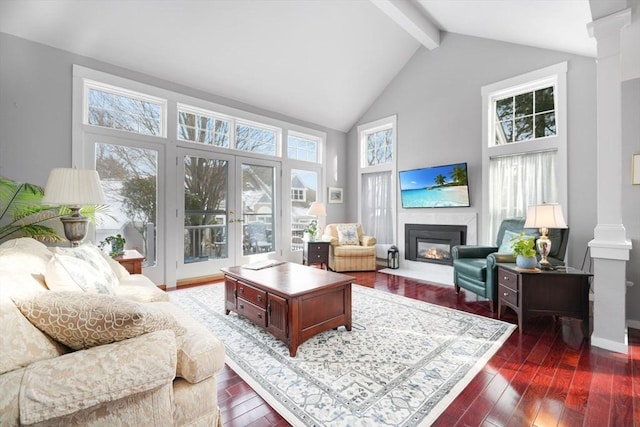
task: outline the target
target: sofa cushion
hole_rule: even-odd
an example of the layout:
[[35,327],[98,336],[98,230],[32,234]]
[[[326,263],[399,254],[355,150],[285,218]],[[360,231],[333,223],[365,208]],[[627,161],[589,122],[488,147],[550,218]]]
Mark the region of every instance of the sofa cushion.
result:
[[338,241],[339,245],[359,245],[360,243],[358,233],[357,224],[338,224],[336,228],[338,233]]
[[116,295],[133,301],[142,302],[150,302],[169,301],[169,297],[167,293],[154,284],[149,278],[141,274],[132,274],[127,277],[122,278],[119,285],[115,290]]
[[173,330],[177,336],[184,334],[186,330],[179,326],[172,316],[150,304],[141,304],[116,297],[106,295],[71,292],[44,292],[27,298],[14,300],[16,305],[25,317],[39,329],[56,340],[73,349],[78,350],[129,339],[150,332],[168,329]]
[[30,275],[26,273],[0,270],[0,325],[2,325],[2,332],[0,336],[0,375],[13,370],[24,367],[35,361],[57,357],[67,351],[64,347],[39,330],[27,320],[13,303],[12,297],[28,297],[34,294],[47,292],[45,287]]
[[337,246],[333,249],[335,257],[368,257],[375,256],[375,246],[362,246],[345,245],[341,246]]
[[[37,362],[26,368],[20,387],[19,402],[21,424],[26,425],[47,421],[47,425],[73,425],[59,418],[87,410],[102,404],[101,411],[118,411],[120,420],[101,413],[96,414],[99,420],[101,416],[106,418],[101,422],[96,422],[96,418],[80,420],[77,425],[85,425],[92,421],[91,425],[139,425],[143,421],[150,425],[169,425],[173,423],[160,420],[138,420],[129,411],[135,410],[136,403],[145,397],[149,391],[164,389],[162,401],[148,402],[156,412],[158,406],[164,409],[163,416],[171,419],[171,384],[175,375],[176,357],[176,347],[174,335],[169,331],[157,331],[136,338],[65,355],[52,360]],[[129,401],[125,406],[119,405],[109,408],[109,404],[125,398]]]
[[225,353],[224,344],[208,329],[171,302],[154,303],[174,317],[178,323],[186,329],[186,333],[177,337],[178,357],[176,376],[180,377],[193,384],[197,383],[212,376],[224,366],[225,360]]

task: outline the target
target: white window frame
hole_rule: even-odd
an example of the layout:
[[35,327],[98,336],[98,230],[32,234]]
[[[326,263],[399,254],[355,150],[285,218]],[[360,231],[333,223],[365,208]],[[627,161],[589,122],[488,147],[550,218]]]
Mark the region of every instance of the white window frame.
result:
[[[283,149],[283,156],[286,155],[286,157],[292,160],[305,161],[303,162],[317,163],[320,158],[320,152],[321,140],[319,137],[294,131],[289,131],[287,134],[286,146],[286,150]],[[288,157],[288,144],[290,136],[306,140],[315,142],[315,150],[316,160],[314,161],[300,159],[296,158],[292,158]]]
[[[489,180],[490,162],[492,158],[545,151],[556,151],[556,169],[558,199],[568,217],[567,190],[567,74],[568,62],[562,62],[485,86],[481,90],[483,103],[482,118],[482,163],[483,187],[483,218],[489,218]],[[555,88],[554,97],[556,120],[556,135],[499,145],[494,145],[495,137],[495,101],[510,95],[531,91],[553,85]],[[489,236],[488,228],[484,221],[480,221],[481,244],[495,244],[495,236]]]
[[[367,173],[372,173],[389,171],[391,174],[391,184],[392,192],[391,196],[392,204],[392,224],[396,225],[392,229],[393,237],[393,241],[396,242],[398,237],[397,222],[398,203],[397,196],[397,155],[398,151],[397,146],[397,114],[383,118],[357,126],[358,144],[359,144],[358,151],[357,201],[358,222],[362,222],[362,176]],[[366,164],[367,135],[386,129],[392,129],[392,160],[386,163],[370,166]]]

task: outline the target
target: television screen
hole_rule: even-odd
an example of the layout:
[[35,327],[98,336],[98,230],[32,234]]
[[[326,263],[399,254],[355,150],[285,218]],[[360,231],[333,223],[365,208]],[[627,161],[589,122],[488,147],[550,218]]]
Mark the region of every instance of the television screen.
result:
[[466,207],[470,206],[467,176],[467,163],[462,163],[423,168],[399,172],[401,201],[403,208],[450,207]]

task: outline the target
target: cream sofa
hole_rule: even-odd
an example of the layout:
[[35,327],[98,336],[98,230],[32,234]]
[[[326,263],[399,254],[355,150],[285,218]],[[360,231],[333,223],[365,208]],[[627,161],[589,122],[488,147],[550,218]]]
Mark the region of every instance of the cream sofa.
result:
[[329,268],[334,271],[340,272],[347,271],[371,271],[376,269],[376,262],[375,247],[376,241],[375,237],[366,235],[363,233],[361,225],[356,223],[344,223],[340,224],[328,224],[325,229],[322,239],[330,242],[329,255]]
[[[0,323],[3,331],[0,335],[0,426],[32,425],[37,426],[221,426],[215,374],[224,366],[224,346],[210,331],[169,302],[167,294],[142,275],[131,275],[117,263],[101,255],[95,246],[82,246],[75,252],[70,249],[50,249],[33,239],[21,238],[0,244]],[[104,285],[115,278],[117,283],[105,291]]]

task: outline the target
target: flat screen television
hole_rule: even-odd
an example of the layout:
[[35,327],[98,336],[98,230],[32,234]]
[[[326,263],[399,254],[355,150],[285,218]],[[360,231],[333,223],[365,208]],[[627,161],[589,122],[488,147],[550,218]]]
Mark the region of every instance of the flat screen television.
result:
[[401,201],[403,208],[424,208],[447,207],[469,207],[470,205],[467,175],[467,163],[462,163],[422,168],[399,172]]

